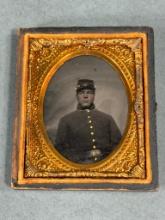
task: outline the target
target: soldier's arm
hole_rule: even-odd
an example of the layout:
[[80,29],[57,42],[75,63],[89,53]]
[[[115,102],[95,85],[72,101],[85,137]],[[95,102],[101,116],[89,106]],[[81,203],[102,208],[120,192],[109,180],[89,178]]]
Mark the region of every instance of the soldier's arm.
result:
[[67,130],[68,132],[67,125],[67,124],[63,118],[62,118],[59,123],[56,136],[55,141],[55,146],[57,150],[62,151],[65,149],[68,144],[68,140],[67,135],[68,137]]
[[121,138],[121,134],[120,130],[117,125],[114,119],[111,117],[110,120],[110,128],[111,142],[111,147],[114,148],[117,144],[118,146],[119,141],[120,143]]

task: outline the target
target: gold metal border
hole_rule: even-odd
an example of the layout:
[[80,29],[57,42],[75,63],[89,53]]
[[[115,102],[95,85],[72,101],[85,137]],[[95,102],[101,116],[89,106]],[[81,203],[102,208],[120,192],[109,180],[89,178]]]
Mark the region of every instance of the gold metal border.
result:
[[[95,56],[103,59],[112,65],[116,68],[119,73],[120,71],[119,69],[118,71],[117,65],[110,60],[106,57],[104,57],[104,54],[98,53],[93,52],[89,50],[83,50],[80,52],[75,52],[66,56],[61,59],[59,63],[56,63],[56,65],[54,65],[48,73],[44,81],[41,89],[40,98],[40,109],[42,109],[41,112],[40,117],[42,120],[40,121],[41,125],[42,133],[44,134],[44,138],[45,138],[49,146],[50,147],[51,147],[55,154],[56,154],[65,162],[63,163],[67,163],[74,167],[80,168],[88,168],[97,167],[98,165],[103,163],[103,161],[107,161],[112,155],[113,154],[117,151],[120,146],[122,142],[117,146],[114,152],[108,157],[100,162],[99,162],[92,164],[78,164],[70,161],[66,159],[56,151],[54,147],[51,142],[50,142],[45,129],[43,117],[43,104],[46,91],[47,88],[49,83],[52,78],[56,73],[61,66],[67,61],[78,56],[84,55]],[[126,90],[128,99],[128,104],[129,108],[128,115],[132,114],[131,113],[131,110],[133,107],[131,103],[133,102],[133,98],[132,95],[130,95],[128,87],[126,80],[125,80],[122,75],[122,79],[125,85]],[[128,117],[127,120],[127,125],[122,139],[124,139],[125,134],[126,132],[127,134],[129,125],[130,125],[131,117]]]
[[[51,34],[26,34],[21,39],[24,43],[23,59],[22,78],[21,103],[21,111],[19,124],[18,141],[19,150],[18,169],[18,184],[46,183],[69,183],[103,183],[101,182],[108,183],[114,183],[119,184],[117,183],[134,184],[149,184],[152,180],[152,175],[150,155],[149,128],[150,128],[149,121],[149,107],[148,109],[149,104],[148,83],[148,74],[147,51],[147,37],[145,33],[139,33],[133,32],[135,33],[128,33],[120,34],[122,33],[108,34],[101,34],[97,33],[91,34],[92,33],[84,34],[55,34],[57,35]],[[73,39],[97,39],[101,38],[108,39],[134,39],[138,38],[142,39],[142,47],[143,45],[142,52],[143,56],[142,57],[143,68],[144,96],[144,126],[145,130],[144,134],[145,146],[146,170],[146,174],[145,178],[113,178],[95,178],[90,177],[86,178],[79,178],[46,178],[48,177],[41,178],[37,177],[29,178],[31,177],[26,178],[24,177],[25,173],[25,165],[24,167],[26,161],[24,140],[27,133],[26,128],[26,116],[27,102],[26,104],[27,96],[27,86],[29,74],[28,73],[29,51],[29,38],[44,38],[51,38],[64,39],[68,38]]]

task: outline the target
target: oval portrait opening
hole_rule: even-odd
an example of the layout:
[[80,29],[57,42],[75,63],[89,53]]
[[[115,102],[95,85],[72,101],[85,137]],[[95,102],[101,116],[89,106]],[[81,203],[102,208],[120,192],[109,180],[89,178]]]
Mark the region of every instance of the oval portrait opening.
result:
[[110,63],[98,57],[86,55],[82,55],[71,59],[65,62],[52,77],[49,83],[45,94],[43,114],[45,129],[50,140],[55,149],[65,158],[73,162],[81,164],[90,164],[95,163],[104,159],[108,156],[119,146],[122,137],[127,126],[128,110],[128,99],[126,87],[123,82],[121,75],[117,69],[113,67]]

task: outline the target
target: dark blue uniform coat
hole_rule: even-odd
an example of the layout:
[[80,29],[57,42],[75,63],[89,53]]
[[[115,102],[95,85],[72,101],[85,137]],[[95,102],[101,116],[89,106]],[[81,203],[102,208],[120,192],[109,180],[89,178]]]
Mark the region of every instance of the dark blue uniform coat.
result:
[[103,159],[112,152],[114,148],[119,142],[121,138],[121,133],[114,120],[111,116],[99,111],[95,109],[91,110],[85,109],[87,110],[77,110],[65,116],[60,120],[58,128],[55,142],[55,146],[58,151],[65,157],[70,160],[74,162],[81,163],[91,163],[96,162]]

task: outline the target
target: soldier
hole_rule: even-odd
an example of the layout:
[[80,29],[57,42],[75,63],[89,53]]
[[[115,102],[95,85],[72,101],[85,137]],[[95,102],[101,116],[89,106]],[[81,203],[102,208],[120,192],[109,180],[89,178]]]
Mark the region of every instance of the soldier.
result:
[[76,91],[76,95],[78,103],[77,110],[66,115],[60,120],[59,125],[57,130],[57,134],[55,142],[55,146],[58,151],[66,158],[74,162],[84,164],[97,162],[103,159],[111,153],[114,148],[119,142],[121,139],[121,133],[114,120],[111,116],[104,113],[95,109],[94,101],[95,97],[95,88],[93,80],[85,79],[80,79],[77,84]]

